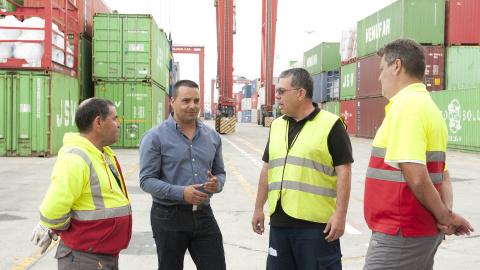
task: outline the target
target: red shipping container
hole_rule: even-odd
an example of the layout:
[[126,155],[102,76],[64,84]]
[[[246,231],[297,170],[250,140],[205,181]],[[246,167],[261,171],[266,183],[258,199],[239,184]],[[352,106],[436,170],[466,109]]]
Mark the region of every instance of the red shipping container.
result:
[[445,9],[446,17],[445,26],[446,24],[445,41],[446,45],[480,45],[480,1],[476,0],[447,0]]
[[341,101],[340,106],[340,113],[347,127],[347,131],[349,135],[354,136],[356,133],[357,111],[357,100],[349,100],[347,101]]
[[258,97],[259,97],[258,93],[254,93],[256,94],[252,94],[251,97],[251,101],[252,103],[251,102],[252,109],[256,109],[258,105]]
[[384,97],[374,97],[376,98],[358,99],[356,100],[357,104],[357,115],[356,132],[356,136],[360,137],[373,138],[382,123],[385,116],[385,106],[390,102]]
[[242,99],[242,93],[235,93],[234,95],[235,107],[235,111],[237,112],[241,112],[242,110],[242,105],[241,107],[242,101],[241,103]]
[[[381,84],[379,81],[380,72],[379,68],[381,59],[375,55],[373,55],[362,59],[357,60],[357,86],[356,97],[359,98],[377,97],[382,96]],[[426,68],[423,83],[425,84],[428,91],[438,91],[444,89],[444,47],[440,46],[424,46]]]
[[[93,37],[93,16],[97,13],[110,13],[112,12],[106,3],[102,0],[67,0],[75,4],[78,9],[78,32],[91,38]],[[29,7],[44,7],[44,0],[24,0],[24,6]],[[64,8],[65,4],[65,0],[53,0],[51,1],[57,3],[60,7]],[[72,22],[68,22],[68,26],[72,26]],[[84,14],[86,10],[87,14]]]

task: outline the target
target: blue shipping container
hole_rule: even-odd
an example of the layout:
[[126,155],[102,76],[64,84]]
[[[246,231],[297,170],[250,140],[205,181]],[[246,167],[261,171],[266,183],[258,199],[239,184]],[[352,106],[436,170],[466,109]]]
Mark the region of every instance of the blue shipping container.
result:
[[251,123],[251,111],[242,111],[242,122],[247,123]]
[[328,74],[326,73],[319,73],[312,76],[314,82],[313,99],[312,101],[315,102],[319,103],[326,102],[327,100],[327,82]]
[[340,97],[340,69],[335,69],[327,72],[327,100],[328,102],[335,101],[339,101]]
[[242,87],[242,98],[251,98],[252,91],[250,90],[252,90],[252,86],[251,84],[247,84]]
[[251,94],[259,93],[258,92],[258,91],[260,79],[259,78],[252,81],[252,87]]
[[205,119],[210,119],[211,115],[210,117],[210,112],[205,112]]

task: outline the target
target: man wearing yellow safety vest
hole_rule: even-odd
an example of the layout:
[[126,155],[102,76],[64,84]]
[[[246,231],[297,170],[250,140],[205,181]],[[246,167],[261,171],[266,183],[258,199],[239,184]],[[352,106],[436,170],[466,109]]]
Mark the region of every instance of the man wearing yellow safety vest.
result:
[[58,234],[61,238],[55,258],[58,259],[58,269],[118,269],[118,256],[120,251],[127,248],[131,237],[132,227],[132,221],[131,208],[124,178],[115,154],[108,146],[118,141],[118,130],[120,126],[117,120],[117,113],[111,101],[99,98],[91,98],[80,104],[75,116],[75,120],[79,133],[67,133],[64,137],[64,146],[59,150],[58,158],[52,173],[51,184],[40,208],[40,222],[32,233],[32,241],[42,247],[42,254],[46,251],[52,240],[56,240]]
[[275,97],[278,101],[280,110],[284,115],[272,123],[268,142],[263,157],[264,164],[260,176],[254,214],[252,221],[252,229],[258,234],[264,233],[264,219],[263,208],[268,196],[270,212],[270,226],[269,248],[267,260],[267,269],[323,269],[334,270],[342,268],[340,243],[339,238],[344,234],[351,181],[351,165],[353,161],[351,144],[342,119],[317,107],[317,103],[312,103],[313,91],[313,80],[307,70],[300,68],[285,70],[280,74]]
[[434,256],[445,234],[468,235],[474,230],[469,223],[459,215],[452,212],[453,199],[452,186],[445,162],[448,133],[445,122],[438,108],[431,98],[422,81],[425,71],[425,57],[423,47],[413,39],[397,39],[386,44],[377,54],[381,59],[379,80],[382,86],[383,95],[390,101],[385,110],[386,115],[375,137],[365,182],[364,210],[365,218],[369,228],[373,231],[367,253],[364,269],[416,269],[433,270]]

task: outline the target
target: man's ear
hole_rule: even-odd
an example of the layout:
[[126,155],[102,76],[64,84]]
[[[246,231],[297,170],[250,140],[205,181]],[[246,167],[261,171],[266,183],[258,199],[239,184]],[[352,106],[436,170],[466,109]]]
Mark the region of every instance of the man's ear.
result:
[[392,63],[396,66],[395,67],[394,73],[397,75],[399,74],[403,67],[403,64],[400,59],[396,59],[394,63]]
[[300,101],[306,98],[306,90],[302,88],[301,88],[298,90],[299,94],[299,99]]
[[101,118],[102,117],[98,116],[94,119],[93,124],[93,129],[96,129],[101,128]]

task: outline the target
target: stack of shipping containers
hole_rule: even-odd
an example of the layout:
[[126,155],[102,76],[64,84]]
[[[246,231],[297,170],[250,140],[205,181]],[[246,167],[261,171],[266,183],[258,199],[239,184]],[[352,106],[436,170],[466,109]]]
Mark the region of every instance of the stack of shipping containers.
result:
[[342,32],[342,37],[340,49],[341,59],[340,101],[340,115],[343,119],[345,124],[347,127],[347,131],[351,136],[355,136],[357,116],[357,109],[355,97],[356,85],[356,44],[357,40],[356,35],[356,28],[351,28]]
[[251,119],[252,101],[252,97],[251,99],[252,93],[252,86],[251,84],[247,84],[242,87],[242,96],[241,94],[242,99],[241,103],[242,115],[242,122],[246,123],[250,123],[252,118]]
[[[3,1],[2,9],[12,12],[5,15],[14,15],[20,21],[34,17],[40,17],[45,26],[34,26],[45,30],[23,30],[40,36],[33,39],[42,41],[24,43],[20,41],[28,38],[21,35],[20,31],[25,25],[17,26],[8,30],[4,27],[1,31],[12,31],[20,34],[16,38],[15,52],[0,61],[0,127],[0,156],[49,156],[57,154],[63,143],[62,139],[65,133],[76,131],[74,119],[79,99],[79,73],[81,69],[79,50],[79,34],[77,26],[80,7],[66,0],[23,1],[24,6],[20,5],[15,6],[14,1]],[[39,52],[34,58],[25,59],[19,56],[33,53]],[[12,48],[13,42],[0,41],[0,45]],[[53,50],[62,55],[62,60],[55,60]],[[52,23],[58,26],[58,30],[53,31]],[[61,41],[53,46],[53,39]],[[65,58],[71,66],[65,65]],[[70,41],[66,42],[65,32]],[[30,7],[27,13],[26,7]]]
[[412,38],[425,46],[426,60],[426,71],[424,81],[429,91],[443,90],[443,80],[444,44],[445,10],[445,1],[435,0],[416,1],[411,0],[397,1],[358,22],[356,76],[357,121],[356,126],[356,136],[373,138],[385,117],[385,107],[388,103],[387,99],[382,96],[381,84],[378,80],[380,73],[379,69],[380,59],[376,56],[376,52],[387,43],[398,38]]
[[95,96],[105,98],[112,101],[116,107],[121,126],[119,140],[112,146],[123,148],[138,147],[141,136],[152,127],[164,121],[169,110],[168,99],[170,72],[170,45],[163,30],[159,29],[156,23],[151,15],[121,14],[95,14],[94,19],[93,58],[93,76],[95,92]]
[[339,87],[341,58],[340,57],[340,43],[324,42],[305,52],[303,59],[303,67],[311,74],[314,81],[313,101],[318,103],[322,109],[326,109],[326,103],[334,102],[328,105],[328,109],[339,116],[339,105],[340,91]]
[[251,102],[252,100],[251,109],[251,122],[254,123],[258,123],[259,112],[258,108],[259,90],[260,79],[258,78],[254,80],[253,79],[251,86]]
[[433,92],[431,94],[432,98],[439,108],[446,122],[449,134],[448,139],[448,144],[449,148],[478,152],[480,151],[480,41],[480,18],[478,15],[480,12],[480,1],[472,0],[451,0],[446,2],[446,28],[445,39],[445,91]]

